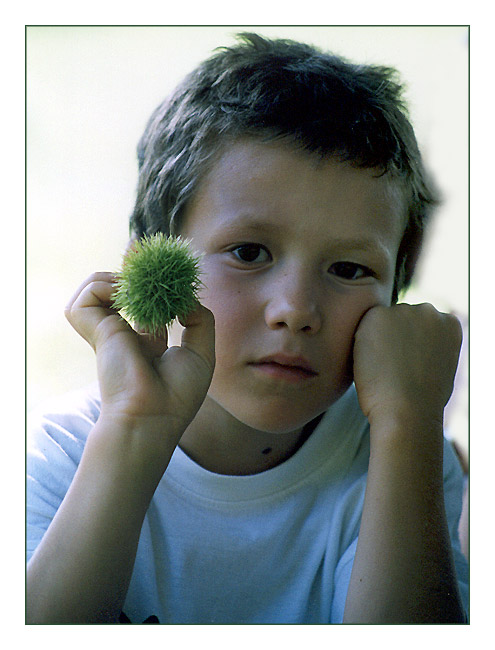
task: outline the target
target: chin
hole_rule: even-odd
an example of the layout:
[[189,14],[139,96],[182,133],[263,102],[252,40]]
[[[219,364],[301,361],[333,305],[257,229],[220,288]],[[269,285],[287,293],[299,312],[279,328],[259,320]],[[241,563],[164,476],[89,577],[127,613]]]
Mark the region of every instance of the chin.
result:
[[267,434],[278,435],[290,434],[301,429],[319,414],[315,414],[307,418],[283,418],[273,419],[269,417],[262,417],[264,416],[249,418],[236,418],[251,429]]
[[226,408],[230,415],[240,422],[254,430],[270,434],[289,434],[301,429],[307,424],[327,410],[340,396],[340,395],[334,399],[309,407],[305,404],[303,408],[298,409],[293,406],[286,403],[281,405],[265,404],[261,405],[258,403],[251,408],[240,408],[239,405],[235,405],[231,408]]
[[[323,413],[342,397],[352,383],[352,379],[348,377],[340,377],[333,386],[324,391],[320,389],[315,391],[297,390],[262,391],[259,387],[245,387],[241,390],[234,391],[228,390],[225,386],[211,385],[208,395],[215,405],[216,416],[222,418],[218,408],[227,416],[256,431],[272,434],[285,434],[297,431]],[[234,422],[226,421],[225,426],[234,426]]]

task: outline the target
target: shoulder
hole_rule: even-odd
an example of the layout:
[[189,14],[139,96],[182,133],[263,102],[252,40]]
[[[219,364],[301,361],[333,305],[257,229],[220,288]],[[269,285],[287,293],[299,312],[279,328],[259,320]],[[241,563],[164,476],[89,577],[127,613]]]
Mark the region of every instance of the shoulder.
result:
[[30,412],[27,419],[26,454],[26,543],[27,560],[31,557],[63,500],[79,464],[87,437],[99,416],[99,397],[93,390],[69,394],[41,406]]
[[100,403],[97,387],[92,386],[88,389],[69,393],[39,405],[28,414],[27,421],[27,449],[28,457],[41,454],[45,457],[64,454],[68,456],[77,463],[81,455],[88,435],[99,417]]

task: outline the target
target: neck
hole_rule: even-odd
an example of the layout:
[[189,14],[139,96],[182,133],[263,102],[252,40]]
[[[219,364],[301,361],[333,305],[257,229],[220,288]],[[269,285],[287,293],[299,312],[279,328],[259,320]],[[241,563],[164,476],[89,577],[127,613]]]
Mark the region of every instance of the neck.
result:
[[301,446],[313,431],[321,416],[296,431],[287,433],[272,433],[256,430],[239,421],[208,396],[196,417],[184,433],[180,442],[181,449],[194,461],[211,472],[229,475],[246,475],[260,473],[278,465],[292,456]]

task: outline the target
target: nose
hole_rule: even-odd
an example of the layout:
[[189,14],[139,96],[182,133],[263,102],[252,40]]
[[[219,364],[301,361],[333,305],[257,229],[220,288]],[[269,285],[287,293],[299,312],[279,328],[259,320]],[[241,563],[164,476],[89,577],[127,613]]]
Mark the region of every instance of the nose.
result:
[[317,288],[313,282],[302,272],[285,272],[272,286],[270,290],[271,294],[265,308],[265,321],[270,329],[281,329],[286,328],[293,333],[303,332],[314,335],[321,327],[322,321],[321,312],[318,305]]

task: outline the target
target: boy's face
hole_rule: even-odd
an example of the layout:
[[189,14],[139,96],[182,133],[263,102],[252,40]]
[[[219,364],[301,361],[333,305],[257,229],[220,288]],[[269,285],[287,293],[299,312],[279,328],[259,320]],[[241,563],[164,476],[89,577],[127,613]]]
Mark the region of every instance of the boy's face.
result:
[[220,407],[251,428],[274,433],[294,432],[329,407],[345,392],[352,380],[353,337],[363,314],[374,305],[390,305],[397,254],[404,227],[403,211],[398,189],[384,176],[329,159],[321,161],[286,144],[244,139],[227,148],[200,186],[185,212],[181,235],[192,238],[195,249],[204,252],[201,301],[214,313],[216,326],[216,367],[208,396]]

